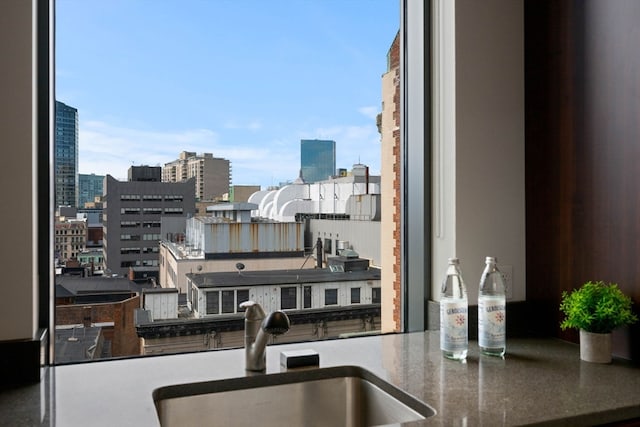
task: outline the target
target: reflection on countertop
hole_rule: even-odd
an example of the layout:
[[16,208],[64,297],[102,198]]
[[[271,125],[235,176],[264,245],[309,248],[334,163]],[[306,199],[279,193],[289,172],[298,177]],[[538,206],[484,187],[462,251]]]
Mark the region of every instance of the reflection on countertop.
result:
[[[279,353],[285,350],[312,349],[320,353],[320,366],[359,365],[413,395],[436,409],[437,415],[426,420],[406,424],[414,426],[451,425],[520,425],[541,423],[547,425],[592,425],[640,417],[640,367],[617,359],[610,366],[580,362],[578,346],[555,339],[509,339],[505,360],[478,355],[477,342],[471,342],[467,363],[462,363],[442,358],[439,351],[439,332],[423,332],[271,346],[267,348],[267,373],[280,372]],[[152,398],[152,391],[161,386],[244,376],[244,349],[235,349],[178,355],[150,357],[60,366],[45,370],[42,383],[0,391],[0,425],[23,426],[81,426],[159,426]]]

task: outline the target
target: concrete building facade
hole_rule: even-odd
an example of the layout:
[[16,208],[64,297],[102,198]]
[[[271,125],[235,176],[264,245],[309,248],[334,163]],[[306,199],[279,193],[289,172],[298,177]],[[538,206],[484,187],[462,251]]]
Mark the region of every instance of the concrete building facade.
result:
[[[168,183],[157,181],[132,181],[120,182],[108,174],[105,179],[104,191],[103,238],[105,271],[121,276],[127,276],[130,269],[138,267],[151,267],[157,277],[158,265],[159,243],[161,239],[161,216],[178,217],[192,216],[195,209],[194,178],[178,183]],[[148,174],[135,174],[131,176],[147,176]],[[143,166],[131,168],[149,168]]]
[[59,263],[63,264],[72,259],[77,260],[80,255],[86,250],[87,240],[87,223],[86,219],[69,218],[57,216],[55,224],[55,256]]
[[381,309],[382,321],[382,328],[384,332],[401,331],[401,271],[399,267],[402,263],[401,256],[401,222],[402,214],[401,183],[402,179],[401,170],[397,165],[402,164],[401,154],[400,133],[400,43],[399,32],[394,39],[388,52],[387,70],[382,76],[382,111],[378,117],[378,128],[381,139],[381,207],[382,211],[380,229],[381,266],[382,272],[381,277],[383,300]]
[[206,153],[198,155],[194,152],[182,151],[178,159],[165,164],[162,170],[162,182],[182,182],[194,177],[195,185],[195,194],[198,200],[216,200],[220,199],[229,192],[231,181],[231,170],[230,161],[226,159],[213,157],[213,153]]
[[[304,247],[304,224],[300,222],[281,223],[270,221],[252,221],[250,212],[258,206],[248,203],[209,205],[207,216],[200,216],[186,219],[186,233],[165,233],[159,247],[159,282],[162,287],[179,289],[180,293],[186,293],[186,275],[192,273],[224,272],[237,271],[237,265],[243,265],[246,271],[313,268],[314,261],[306,262]],[[163,229],[169,229],[167,217],[162,223]]]

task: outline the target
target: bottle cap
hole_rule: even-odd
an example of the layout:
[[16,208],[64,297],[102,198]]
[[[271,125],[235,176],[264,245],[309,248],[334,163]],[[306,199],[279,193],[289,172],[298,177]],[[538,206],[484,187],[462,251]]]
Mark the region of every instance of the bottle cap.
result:
[[486,263],[497,263],[497,258],[495,257],[487,256],[485,260]]

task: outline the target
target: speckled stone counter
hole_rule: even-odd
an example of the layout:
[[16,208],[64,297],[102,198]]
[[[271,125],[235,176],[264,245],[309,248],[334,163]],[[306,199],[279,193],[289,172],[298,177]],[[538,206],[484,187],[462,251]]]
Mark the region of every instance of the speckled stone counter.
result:
[[[471,342],[467,364],[441,358],[439,347],[439,333],[433,332],[365,337],[342,340],[269,346],[267,354],[267,373],[279,372],[279,353],[284,350],[311,348],[319,352],[321,367],[351,364],[362,366],[427,403],[438,412],[427,420],[405,424],[411,426],[459,425],[475,426],[524,425],[593,425],[640,417],[640,367],[616,359],[610,366],[580,362],[578,346],[553,339],[509,339],[505,360],[478,355],[477,342]],[[152,391],[160,386],[245,376],[243,349],[236,349],[181,355],[151,357],[61,366],[47,369],[40,384],[0,391],[0,425],[17,426],[159,426],[152,398]]]

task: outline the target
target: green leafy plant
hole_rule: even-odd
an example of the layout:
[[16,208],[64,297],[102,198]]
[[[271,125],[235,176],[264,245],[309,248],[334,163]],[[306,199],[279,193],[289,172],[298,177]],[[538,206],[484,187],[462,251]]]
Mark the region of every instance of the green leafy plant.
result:
[[631,299],[620,291],[617,284],[611,283],[607,285],[603,281],[589,282],[570,292],[563,291],[560,309],[565,315],[565,319],[560,324],[562,330],[569,328],[581,329],[594,333],[609,333],[617,327],[632,324],[638,320],[637,316],[631,310],[632,303]]

